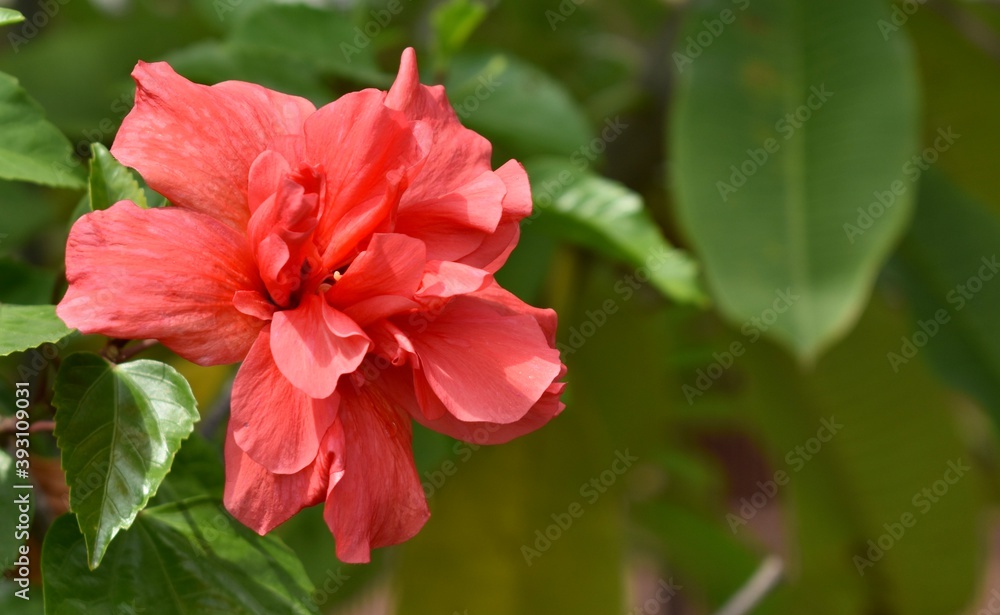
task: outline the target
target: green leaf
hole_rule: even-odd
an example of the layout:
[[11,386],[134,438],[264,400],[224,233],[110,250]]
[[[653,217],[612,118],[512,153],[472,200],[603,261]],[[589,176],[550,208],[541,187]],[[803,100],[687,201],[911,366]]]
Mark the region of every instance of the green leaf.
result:
[[99,143],[91,143],[91,149],[90,172],[88,184],[89,207],[90,211],[107,209],[119,201],[128,200],[143,208],[148,207],[145,193],[137,180],[137,174],[117,161],[111,154],[105,146]]
[[900,250],[900,258],[912,306],[913,330],[890,346],[887,363],[895,373],[909,370],[912,356],[926,348],[932,365],[953,384],[979,398],[1000,426],[1000,331],[995,322],[1000,306],[1000,220],[988,207],[959,190],[942,174],[932,171],[927,174],[921,186],[919,202],[914,222]]
[[122,529],[129,527],[168,473],[175,454],[199,417],[194,397],[188,384],[171,366],[146,359],[115,366],[93,353],[75,353],[64,361],[57,376],[53,404],[57,408],[55,434],[62,453],[62,464],[70,489],[70,506],[86,539],[91,569],[97,568],[114,536]]
[[54,305],[32,305],[28,306],[0,304],[0,356],[5,356],[9,354],[34,348],[46,343],[54,343],[71,334],[73,330],[68,328],[56,314]]
[[663,294],[679,302],[703,303],[704,297],[697,281],[698,267],[687,254],[670,246],[645,208],[641,197],[622,185],[588,172],[583,172],[561,159],[542,158],[527,161],[526,165],[531,181],[537,216],[526,221],[558,237],[593,249],[643,270],[649,277],[650,282]]
[[[749,3],[712,0],[694,5],[672,58],[681,74],[671,121],[670,147],[679,217],[705,266],[708,282],[722,312],[738,326],[760,316],[774,304],[776,291],[787,291],[802,297],[765,332],[808,363],[849,330],[861,313],[885,258],[906,227],[916,187],[903,167],[917,151],[918,95],[915,63],[905,31],[884,39],[877,25],[880,19],[889,19],[889,4],[861,0],[827,3],[804,0],[762,0]],[[859,207],[878,212],[876,223],[859,230]],[[707,24],[714,23],[724,30],[716,36]]]
[[450,60],[464,45],[467,40],[488,14],[488,6],[476,0],[450,0],[435,7],[431,15],[431,23],[434,36],[433,46],[436,68],[439,72],[445,70]]
[[222,498],[225,480],[223,461],[220,452],[195,430],[183,444],[176,454],[169,473],[154,496],[149,503],[150,507],[157,506],[199,496]]
[[274,536],[260,537],[233,519],[218,502],[201,497],[144,510],[133,525],[108,548],[103,567],[95,571],[88,570],[88,547],[72,515],[61,516],[48,531],[43,548],[42,561],[46,614],[53,615],[68,613],[175,613],[188,615],[233,614],[271,615],[277,613],[309,614],[317,612],[309,597],[313,590],[300,563],[286,546]]
[[15,10],[7,8],[0,8],[0,26],[4,26],[23,22],[25,18],[21,13]]
[[57,187],[72,188],[82,188],[84,184],[79,169],[71,164],[73,153],[71,144],[57,128],[45,120],[42,108],[27,94],[14,77],[0,73],[0,131],[5,136],[0,143],[0,179],[20,180]]
[[538,68],[514,57],[502,54],[462,54],[453,59],[450,73],[445,83],[448,96],[462,123],[510,151],[511,155],[521,158],[542,154],[570,155],[585,147],[593,136],[585,115],[563,86]]

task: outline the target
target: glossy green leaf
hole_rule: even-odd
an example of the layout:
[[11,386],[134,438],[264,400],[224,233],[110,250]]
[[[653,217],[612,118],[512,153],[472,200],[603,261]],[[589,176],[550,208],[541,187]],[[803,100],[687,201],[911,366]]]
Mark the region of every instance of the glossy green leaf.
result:
[[0,73],[0,129],[4,136],[0,144],[0,178],[11,180],[21,180],[50,186],[70,188],[82,188],[84,184],[78,168],[72,164],[73,156],[71,144],[59,130],[45,119],[43,110],[24,90],[14,77]]
[[560,238],[591,248],[642,270],[643,274],[661,293],[679,302],[703,303],[704,297],[698,283],[698,267],[687,254],[670,246],[645,208],[642,197],[622,185],[573,166],[567,161],[554,158],[528,160],[526,165],[532,185],[537,214],[522,224],[534,225]]
[[453,55],[457,53],[488,14],[488,6],[477,0],[449,0],[435,8],[431,16],[431,21],[434,37],[433,42],[434,54],[438,70],[444,70]]
[[128,200],[143,208],[148,208],[145,192],[137,180],[137,176],[134,172],[117,161],[111,154],[105,146],[99,143],[92,143],[91,148],[90,174],[88,184],[89,207],[91,211],[107,209],[119,201]]
[[221,499],[225,481],[222,453],[195,431],[185,440],[175,456],[168,475],[161,484],[155,495],[150,499],[149,506],[152,507],[200,496],[208,496]]
[[7,8],[0,8],[0,26],[4,26],[23,22],[25,18],[21,13],[15,10]]
[[71,334],[73,330],[68,328],[55,313],[55,305],[34,305],[24,306],[20,305],[0,304],[0,356],[5,356],[9,354],[37,347],[45,343],[54,343]]
[[448,97],[463,124],[477,131],[518,157],[546,154],[571,155],[587,148],[592,136],[588,122],[582,111],[564,87],[537,67],[506,54],[460,54],[452,60],[450,72],[445,82]]
[[[705,266],[708,282],[722,312],[739,327],[773,307],[776,292],[785,291],[801,296],[794,307],[769,327],[766,333],[809,362],[851,328],[862,311],[882,263],[906,226],[915,194],[915,183],[905,165],[917,151],[918,95],[915,63],[905,31],[885,39],[876,25],[889,17],[889,4],[859,0],[829,3],[806,0],[763,0],[748,3],[712,0],[694,5],[671,56],[680,78],[671,120],[670,154],[680,219]],[[875,220],[863,218],[870,209]]]
[[906,278],[906,287],[912,302],[913,331],[895,343],[886,359],[893,373],[908,371],[913,357],[926,348],[933,366],[952,383],[979,398],[989,410],[995,421],[1000,425],[1000,330],[995,324],[1000,309],[1000,219],[987,206],[957,189],[942,173],[928,173],[922,184],[916,217],[899,253]]
[[90,568],[97,568],[111,541],[120,530],[129,527],[168,473],[175,454],[199,417],[194,397],[186,380],[171,367],[158,361],[142,360],[115,365],[94,354],[78,353],[70,356],[63,362],[57,377],[53,405],[57,408],[55,434],[62,452],[62,463],[70,489],[70,506],[86,539]]
[[50,529],[44,544],[42,558],[46,614],[51,615],[70,613],[172,613],[188,615],[208,615],[222,613],[238,615],[306,614],[317,612],[309,597],[313,590],[300,563],[286,546],[273,536],[260,537],[233,519],[218,502],[205,498],[197,498],[144,510],[132,526],[110,545],[103,566],[95,571],[88,570],[88,547],[72,515],[61,516]]

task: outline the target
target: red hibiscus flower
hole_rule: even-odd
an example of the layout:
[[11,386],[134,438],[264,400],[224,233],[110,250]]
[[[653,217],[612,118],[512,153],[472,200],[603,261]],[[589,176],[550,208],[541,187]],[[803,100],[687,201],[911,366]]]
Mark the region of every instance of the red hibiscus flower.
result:
[[243,361],[234,384],[226,450],[225,505],[235,517],[262,535],[305,507],[325,502],[325,518],[336,539],[338,557],[345,562],[368,562],[371,548],[398,543],[412,537],[430,516],[411,453],[411,420],[459,439],[498,444],[538,428],[560,412],[564,369],[554,345],[556,313],[530,307],[497,285],[492,277],[518,241],[519,221],[532,210],[525,170],[514,160],[493,171],[490,143],[459,123],[441,88],[420,85],[413,50],[406,51],[391,91],[367,90],[349,94],[317,110],[306,100],[238,81],[203,87],[179,77],[166,63],[138,64],[136,104],[119,131],[111,152],[170,200],[171,207],[144,210],[127,201],[82,217],[70,231],[66,259],[69,289],[57,312],[70,327],[118,338],[154,338],[201,366]]

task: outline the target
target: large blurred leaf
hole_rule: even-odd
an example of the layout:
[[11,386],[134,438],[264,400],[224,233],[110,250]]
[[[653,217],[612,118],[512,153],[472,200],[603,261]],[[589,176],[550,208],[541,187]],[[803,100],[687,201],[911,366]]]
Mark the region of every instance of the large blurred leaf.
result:
[[[742,386],[735,392],[718,385],[696,401],[696,410],[704,403],[728,404],[758,424],[759,439],[769,451],[774,471],[783,470],[791,477],[776,497],[787,503],[792,542],[787,563],[791,604],[808,604],[815,615],[872,612],[930,615],[959,612],[973,596],[980,576],[983,508],[973,461],[959,437],[946,392],[935,382],[920,359],[895,375],[886,360],[886,352],[898,346],[900,336],[910,333],[905,317],[877,302],[863,316],[856,331],[818,363],[813,374],[805,374],[781,352],[763,342],[749,344],[743,339],[746,350],[732,369]],[[906,513],[916,520],[898,536],[898,526]],[[971,467],[961,475],[948,471],[952,464]],[[824,420],[840,429],[820,433]],[[868,551],[881,540],[882,554]],[[730,512],[740,515],[739,503]]]
[[72,165],[72,146],[63,134],[45,119],[43,110],[24,90],[16,79],[0,72],[0,130],[4,135],[0,145],[0,178],[11,180],[22,180],[50,186],[73,188],[83,188],[83,181],[78,168]]
[[90,569],[97,568],[110,542],[121,529],[128,528],[168,473],[175,454],[199,417],[193,395],[187,382],[169,365],[145,359],[115,366],[93,353],[76,353],[63,362],[57,377],[53,402],[57,409],[55,434],[62,452],[62,463],[70,489],[70,505],[86,538]]
[[107,209],[119,201],[128,200],[143,208],[148,207],[145,193],[137,180],[136,174],[116,160],[104,145],[94,142],[91,146],[90,172],[88,184],[89,207],[91,211]]
[[568,156],[587,146],[591,138],[591,132],[585,116],[565,88],[541,70],[514,57],[502,54],[460,54],[453,59],[446,83],[447,94],[463,124],[481,133],[519,157],[543,154],[556,154]]
[[[932,161],[948,172],[965,191],[1000,210],[1000,175],[995,170],[996,138],[1000,131],[1000,115],[994,112],[1000,105],[1000,64],[997,57],[977,45],[977,41],[959,31],[939,12],[920,10],[907,20],[906,27],[915,40],[920,65],[926,110],[924,125],[927,144],[931,144],[939,129],[952,129],[961,135],[960,142],[938,161]],[[951,4],[948,15],[977,29],[976,19],[961,14],[963,10],[956,4]],[[989,28],[980,25],[985,33]]]
[[995,421],[1000,425],[1000,329],[995,325],[1000,309],[1000,219],[983,204],[962,193],[942,174],[929,173],[921,186],[919,203],[914,223],[900,251],[901,260],[905,270],[908,290],[913,303],[914,331],[907,336],[908,346],[901,338],[891,349],[894,354],[889,361],[894,372],[908,370],[913,355],[926,347],[933,365],[953,383],[978,397],[989,409]]
[[[395,19],[396,14],[385,8],[374,11],[370,21],[359,27],[354,26],[347,14],[339,11],[318,8],[304,4],[261,4],[234,25],[229,40],[239,46],[264,49],[280,53],[290,63],[307,64],[325,73],[368,80],[384,81],[374,62],[373,39]],[[393,2],[400,12],[408,6],[400,0]],[[373,38],[364,28],[371,32],[378,30]]]
[[[802,298],[766,332],[808,361],[849,330],[862,310],[881,264],[906,224],[914,194],[913,182],[902,170],[916,148],[918,99],[914,61],[904,31],[884,39],[876,24],[888,17],[889,5],[865,0],[830,3],[807,0],[762,0],[749,3],[711,0],[694,5],[673,56],[681,75],[671,122],[673,171],[681,221],[703,259],[709,283],[723,313],[735,323],[748,322],[772,306],[776,292],[788,289]],[[874,222],[859,220],[859,208],[874,210]],[[845,225],[864,226],[855,233]]]
[[[456,443],[457,454],[421,477],[432,496],[432,518],[416,537],[404,546],[397,576],[399,591],[399,615],[464,612],[491,615],[591,612],[608,614],[620,608],[620,508],[615,490],[591,504],[578,490],[615,460],[615,448],[583,445],[589,437],[580,431],[584,419],[578,416],[572,428],[561,418],[538,433],[499,447],[473,448],[472,444]],[[586,587],[586,592],[557,591],[571,586]],[[569,516],[572,505],[583,511],[580,518]],[[535,531],[556,537],[547,543]],[[432,571],[427,568],[430,561],[436,562]],[[563,530],[556,522],[562,518]]]
[[555,158],[539,158],[527,162],[538,218],[526,221],[556,236],[599,251],[643,270],[648,279],[661,293],[679,302],[703,303],[704,297],[697,281],[698,268],[689,256],[669,245],[644,207],[641,197],[624,186],[573,166],[570,162]]
[[61,516],[48,531],[43,549],[42,560],[46,614],[53,615],[76,613],[173,613],[191,615],[239,614],[268,615],[279,613],[307,614],[317,612],[308,595],[312,590],[301,564],[281,541],[272,536],[260,537],[230,517],[220,504],[205,498],[197,498],[144,510],[133,525],[108,548],[104,566],[95,571],[88,570],[88,548],[72,515]]
[[45,343],[54,343],[72,333],[55,313],[55,306],[47,305],[32,305],[28,306],[0,304],[0,357],[15,352],[22,351],[39,346]]
[[435,8],[431,16],[431,21],[433,32],[433,48],[437,70],[444,70],[453,55],[459,51],[474,31],[485,18],[489,10],[487,6],[478,0],[448,0]]
[[286,93],[306,97],[319,106],[333,99],[332,91],[322,84],[321,76],[315,68],[307,64],[289,61],[288,56],[271,50],[239,45],[228,42],[207,41],[173,51],[166,58],[179,74],[195,82],[211,84],[229,80],[247,81]]
[[42,269],[14,260],[0,258],[0,303],[11,303],[21,305],[36,305],[52,299],[53,287],[55,283],[55,273],[49,270]]

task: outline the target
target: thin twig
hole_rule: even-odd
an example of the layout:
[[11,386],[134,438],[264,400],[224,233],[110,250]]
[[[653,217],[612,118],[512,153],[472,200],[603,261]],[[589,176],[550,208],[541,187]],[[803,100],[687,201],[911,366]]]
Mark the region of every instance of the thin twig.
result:
[[147,339],[138,342],[121,350],[118,356],[117,363],[123,362],[137,355],[142,352],[159,344],[158,340],[152,339]]
[[[50,420],[44,420],[42,421],[36,421],[31,423],[28,429],[29,433],[52,431],[55,427],[54,421]],[[16,426],[17,420],[13,416],[0,421],[0,434],[11,434],[19,432]]]
[[715,615],[747,615],[775,587],[780,580],[783,573],[783,564],[780,558],[772,555],[765,558],[755,572],[739,591],[718,611]]

